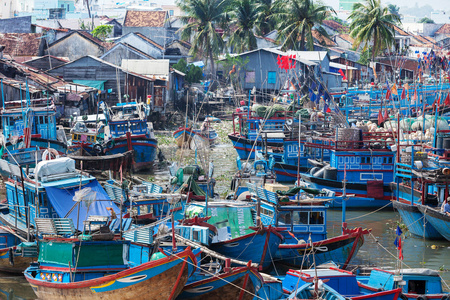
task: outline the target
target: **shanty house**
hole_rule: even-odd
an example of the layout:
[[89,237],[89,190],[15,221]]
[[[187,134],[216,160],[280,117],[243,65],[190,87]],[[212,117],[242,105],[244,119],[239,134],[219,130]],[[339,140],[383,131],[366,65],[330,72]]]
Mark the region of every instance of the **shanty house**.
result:
[[109,62],[118,66],[122,66],[122,59],[131,59],[140,60],[144,59],[147,60],[154,59],[153,57],[142,51],[124,42],[121,42],[116,44],[103,55],[99,58],[105,61]]

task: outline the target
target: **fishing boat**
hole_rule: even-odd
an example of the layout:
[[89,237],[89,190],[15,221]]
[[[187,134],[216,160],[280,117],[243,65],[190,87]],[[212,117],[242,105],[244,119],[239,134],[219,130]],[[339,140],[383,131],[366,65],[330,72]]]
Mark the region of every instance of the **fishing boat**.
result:
[[0,226],[0,271],[10,273],[21,274],[37,257],[37,247],[36,243],[32,242],[28,242],[24,239],[13,232],[8,228]]
[[[267,268],[272,264],[272,260],[283,238],[279,232],[281,229],[271,226],[262,226],[262,224],[255,224],[253,217],[254,204],[235,201],[215,201],[207,203],[192,203],[185,209],[186,218],[191,219],[195,217],[208,217],[206,226],[211,229],[209,225],[213,226],[212,240],[209,244],[210,249],[227,257],[243,261],[250,261],[261,266],[261,269]],[[196,224],[191,225],[203,226],[201,223]]]
[[365,285],[357,281],[357,276],[351,272],[332,267],[331,268],[303,270],[289,270],[286,274],[285,278],[282,280],[283,292],[288,293],[297,293],[297,287],[313,282],[318,285],[317,288],[318,293],[320,293],[322,288],[326,286],[332,289],[342,296],[346,299],[362,300],[362,299],[385,300],[397,300],[402,290],[399,288],[387,288],[384,286],[379,289],[370,289]]
[[210,271],[209,264],[203,267],[200,267],[200,271],[195,273],[188,281],[182,292],[178,297],[178,299],[202,299],[233,300],[237,299],[241,300],[248,299],[254,299],[256,295],[263,285],[263,280],[257,269],[249,266],[229,268],[225,271],[219,270]]
[[187,147],[194,150],[198,148],[203,148],[208,147],[214,145],[216,140],[218,136],[217,132],[211,127],[209,121],[205,121],[200,129],[196,129],[188,127],[181,127],[177,130],[173,132],[173,137],[174,137],[179,148]]
[[2,118],[2,130],[4,143],[9,150],[22,148],[37,147],[43,149],[50,148],[54,149],[60,154],[66,153],[67,146],[65,134],[63,130],[57,128],[56,121],[56,107],[52,98],[41,98],[39,99],[33,99],[3,102],[3,107],[0,113]]
[[346,298],[330,287],[324,284],[321,284],[320,289],[314,285],[316,284],[312,282],[310,283],[306,283],[300,286],[294,291],[289,295],[287,299],[316,299],[319,297],[323,299],[336,300],[345,300]]
[[[388,146],[394,142],[388,142],[386,137],[382,138],[370,138],[371,134],[367,135],[363,135],[362,131],[357,128],[336,128],[336,138],[323,143],[312,145],[315,147],[324,147],[330,149],[330,164],[320,168],[314,168],[309,173],[301,173],[301,179],[307,184],[305,186],[321,190],[325,189],[333,191],[337,197],[343,195],[344,179],[346,180],[345,185],[347,195],[352,195],[346,202],[347,208],[381,208],[391,205],[392,191],[390,185],[394,178],[394,154]],[[342,201],[330,201],[329,207],[334,208],[338,208],[342,206]]]
[[118,103],[114,106],[106,108],[106,104],[102,102],[100,105],[104,113],[107,122],[104,137],[104,142],[97,147],[99,153],[103,153],[108,155],[124,153],[128,151],[134,151],[132,169],[134,171],[138,171],[150,168],[152,166],[157,154],[157,141],[154,135],[152,122],[146,122],[146,118],[150,112],[150,108],[147,104],[143,103],[130,102],[126,103]]
[[445,196],[449,192],[445,192],[448,175],[443,173],[444,168],[440,168],[429,159],[429,154],[414,150],[419,146],[408,145],[399,147],[398,152],[399,158],[396,163],[395,184],[393,187],[395,189],[397,201],[393,201],[393,206],[399,213],[403,222],[412,234],[419,237],[429,239],[443,239],[442,235],[437,229],[432,222],[428,221],[420,210],[419,205],[425,206],[431,209],[438,207],[439,203],[438,197]]
[[[120,214],[119,208],[108,196],[96,178],[76,169],[74,159],[63,157],[50,160],[39,161],[33,169],[24,165],[19,166],[15,163],[11,163],[6,160],[0,160],[0,168],[3,175],[7,175],[9,179],[5,182],[7,205],[0,213],[0,221],[4,226],[12,229],[23,237],[30,237],[30,232],[35,226],[35,218],[62,218],[67,217],[73,219],[77,229],[82,230],[84,220],[92,215],[109,217],[111,209],[116,215]],[[36,162],[30,158],[28,166]]]
[[439,233],[439,234],[447,240],[450,241],[450,216],[433,207],[422,205],[417,205],[418,209],[422,213],[428,223],[429,222]]
[[[33,263],[25,272],[25,276],[39,299],[140,299],[175,299],[182,290],[188,279],[195,269],[196,259],[189,247],[183,251],[171,254],[159,253],[151,258],[149,247],[122,240],[98,241],[88,240],[84,234],[83,238],[65,237],[47,237],[39,240],[39,257],[37,263]],[[142,263],[135,263],[136,259],[140,260],[144,252],[148,252],[147,261]]]
[[376,268],[371,271],[369,276],[358,276],[358,283],[361,288],[367,292],[382,291],[389,291],[397,289],[401,289],[401,293],[399,297],[403,300],[438,299],[448,299],[450,295],[449,292],[445,292],[442,286],[442,279],[439,272],[431,269],[423,268],[387,270]]
[[[359,228],[349,229],[344,221],[341,235],[333,238],[328,238],[326,229],[327,219],[327,208],[323,203],[332,199],[326,197],[322,199],[309,197],[305,198],[301,197],[298,198],[286,196],[280,197],[275,193],[253,185],[248,184],[249,190],[252,195],[252,200],[260,205],[260,209],[257,215],[265,226],[271,225],[287,229],[280,232],[283,236],[284,240],[279,246],[274,256],[276,261],[281,262],[287,265],[307,267],[332,261],[345,268],[356,254],[364,242],[364,236],[370,232],[366,229]],[[301,189],[296,188],[295,194]]]

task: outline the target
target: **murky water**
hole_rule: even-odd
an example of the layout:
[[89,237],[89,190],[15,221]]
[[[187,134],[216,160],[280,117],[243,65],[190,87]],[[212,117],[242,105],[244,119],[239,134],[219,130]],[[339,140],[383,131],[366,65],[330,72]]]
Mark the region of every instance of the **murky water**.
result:
[[[375,265],[379,267],[396,268],[398,264],[398,253],[393,243],[395,239],[395,229],[401,220],[398,214],[393,211],[382,211],[374,213],[367,211],[347,211],[346,218],[349,227],[356,227],[371,228],[371,234],[365,238],[365,243],[356,256],[352,261],[352,265]],[[450,285],[450,241],[428,241],[405,234],[407,238],[403,242],[403,267],[417,268],[422,267],[441,270],[441,275],[447,285]],[[218,144],[210,150],[209,157],[215,165],[214,176],[216,180],[216,193],[224,197],[229,189],[231,176],[236,172],[236,159],[237,155],[226,135],[231,130],[231,121],[213,125],[219,134]],[[34,299],[34,294],[24,277],[12,277],[0,274],[0,299]],[[178,149],[171,136],[158,136],[159,145],[165,156],[170,162],[181,161],[185,164],[195,162],[195,151]],[[158,164],[152,172],[138,175],[162,185],[168,184],[169,176],[167,164]],[[340,211],[328,211],[328,233],[329,237],[340,235],[342,215]],[[197,152],[197,162],[201,164],[201,155]]]

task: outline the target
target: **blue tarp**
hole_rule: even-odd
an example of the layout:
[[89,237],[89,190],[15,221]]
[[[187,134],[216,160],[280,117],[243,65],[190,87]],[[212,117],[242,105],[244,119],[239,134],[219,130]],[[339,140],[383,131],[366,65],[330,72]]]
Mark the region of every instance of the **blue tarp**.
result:
[[[103,188],[97,180],[94,180],[83,186],[82,189],[87,187],[91,188],[93,192],[97,192],[96,197],[96,201],[92,202],[89,207],[89,212],[86,203],[82,201],[80,205],[78,230],[83,230],[83,221],[87,220],[88,216],[111,216],[110,212],[105,208],[112,207],[116,214],[119,215],[120,211],[113,201],[109,197]],[[64,218],[76,203],[73,199],[75,192],[79,191],[79,187],[69,189],[50,187],[44,187],[47,193],[47,197],[60,218]],[[75,207],[67,217],[72,218],[74,226],[77,227],[77,219],[78,207]]]

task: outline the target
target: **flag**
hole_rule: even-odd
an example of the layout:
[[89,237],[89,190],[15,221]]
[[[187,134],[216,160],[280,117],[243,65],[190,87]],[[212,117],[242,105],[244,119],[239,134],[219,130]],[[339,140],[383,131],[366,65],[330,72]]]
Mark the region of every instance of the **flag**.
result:
[[396,231],[396,235],[399,236],[403,233],[400,227],[398,226],[397,225]]
[[393,95],[397,95],[398,97],[398,91],[395,83],[394,83],[391,89],[392,96]]
[[389,88],[388,88],[386,92],[386,97],[384,98],[389,99],[390,99],[391,95],[391,92]]
[[326,113],[330,113],[331,111],[331,110],[327,104],[325,102],[323,112]]
[[417,90],[416,88],[413,96],[413,103],[416,103],[418,99]]
[[402,91],[401,98],[402,100],[406,98],[406,91],[405,93],[406,89],[406,86]]
[[383,121],[387,120],[388,118],[389,120],[389,115],[387,109],[386,109],[384,113]]
[[378,126],[381,126],[379,125],[383,122],[383,118],[382,111],[380,108],[378,115]]
[[341,69],[339,69],[338,73],[339,71],[339,73],[343,78],[343,80],[347,80],[347,79],[345,75]]
[[446,106],[450,106],[450,93],[448,93],[446,99],[445,97],[444,105]]

